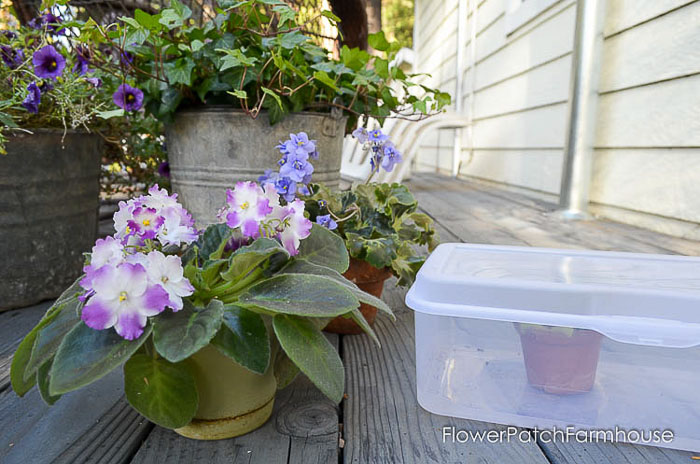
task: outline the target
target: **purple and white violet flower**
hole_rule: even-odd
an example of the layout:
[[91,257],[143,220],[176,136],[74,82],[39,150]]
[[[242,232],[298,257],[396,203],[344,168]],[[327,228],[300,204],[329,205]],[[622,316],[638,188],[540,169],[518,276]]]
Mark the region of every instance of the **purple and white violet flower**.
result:
[[218,219],[232,228],[240,228],[243,236],[252,238],[263,237],[278,239],[289,253],[294,256],[298,253],[300,241],[310,235],[312,225],[311,221],[304,216],[305,204],[300,200],[296,199],[283,206],[280,202],[280,197],[276,185],[269,182],[262,188],[254,182],[238,182],[234,190],[227,190],[227,205],[219,212]]
[[91,328],[102,330],[113,327],[120,336],[129,340],[137,339],[141,335],[149,317],[157,315],[168,307],[177,312],[184,307],[182,298],[193,294],[194,288],[184,274],[179,256],[166,255],[157,250],[141,249],[150,239],[153,246],[159,242],[161,246],[189,244],[198,238],[191,215],[176,201],[177,194],[169,195],[167,191],[155,185],[148,194],[119,204],[120,209],[114,214],[115,236],[98,239],[92,250],[89,264],[84,267],[85,276],[79,283],[87,292],[80,297],[86,304],[80,317]]

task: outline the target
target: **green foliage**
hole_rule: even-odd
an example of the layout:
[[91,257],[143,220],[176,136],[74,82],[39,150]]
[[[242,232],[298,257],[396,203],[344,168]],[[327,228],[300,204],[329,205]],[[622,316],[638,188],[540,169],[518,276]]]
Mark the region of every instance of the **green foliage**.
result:
[[[335,231],[344,241],[350,256],[367,262],[376,268],[390,268],[398,279],[398,285],[411,285],[426,258],[418,250],[424,245],[430,252],[437,246],[438,242],[432,219],[425,214],[417,212],[417,202],[406,186],[397,183],[391,184],[371,184],[357,184],[349,191],[332,191],[323,185],[311,185],[312,195],[307,198],[306,207],[313,221],[319,215],[332,214],[338,223],[338,227]],[[319,202],[325,205],[320,207]]]
[[[116,49],[118,53],[128,52],[134,56],[134,62],[125,70],[138,87],[145,92],[147,110],[166,123],[180,107],[208,104],[224,104],[241,109],[253,117],[266,109],[273,124],[290,112],[328,110],[335,106],[344,109],[349,116],[348,127],[354,127],[360,114],[382,119],[393,113],[407,114],[440,112],[449,102],[449,96],[436,90],[418,86],[399,69],[390,65],[400,46],[379,33],[369,39],[382,56],[373,56],[364,51],[342,47],[339,60],[335,60],[304,33],[308,24],[303,15],[285,3],[262,0],[251,0],[242,2],[220,2],[213,19],[201,25],[195,25],[188,19],[192,12],[177,0],[153,16],[138,9],[134,18],[122,17],[118,23],[105,28],[91,25],[96,33],[84,35],[86,43]],[[321,15],[334,24],[338,20],[330,11],[322,11]],[[409,86],[423,91],[420,96],[408,94]]]
[[395,41],[402,47],[413,48],[414,8],[414,0],[382,0],[382,27],[390,40]]
[[280,344],[286,354],[303,373],[327,396],[336,403],[341,402],[344,392],[344,371],[342,362],[336,350],[317,327],[309,320],[295,316],[280,314],[273,317],[273,327]]
[[124,373],[125,391],[128,402],[138,411],[152,422],[167,428],[177,428],[187,425],[195,415],[198,404],[198,394],[194,378],[186,362],[173,363],[161,358],[156,358],[143,354],[136,354],[129,359],[124,366]]
[[153,326],[153,340],[156,351],[170,362],[176,363],[188,358],[207,345],[216,334],[221,324],[223,316],[223,304],[217,300],[213,300],[205,307],[194,307],[188,300],[184,300],[184,308],[177,312],[166,311],[155,320]]
[[228,356],[239,364],[258,374],[266,373],[270,360],[270,342],[265,324],[261,316],[256,313],[236,305],[227,305],[223,315],[223,325],[214,339],[212,343],[219,351]]
[[[279,388],[285,388],[301,371],[328,397],[337,402],[342,399],[344,384],[343,365],[335,349],[320,331],[335,316],[351,317],[378,343],[377,337],[358,309],[360,301],[370,303],[391,314],[386,304],[362,291],[339,273],[348,268],[348,254],[343,239],[325,229],[315,226],[296,256],[291,256],[275,239],[259,238],[250,242],[222,224],[209,225],[196,242],[182,250],[185,275],[195,287],[194,294],[184,300],[184,307],[177,312],[167,309],[150,319],[143,334],[136,341],[125,340],[112,329],[94,330],[80,320],[81,303],[78,299],[80,288],[77,282],[60,297],[40,322],[21,343],[15,355],[11,372],[12,386],[22,396],[36,384],[44,401],[51,405],[62,395],[94,382],[123,364],[126,396],[130,404],[148,419],[164,427],[175,428],[189,424],[197,410],[198,394],[195,380],[188,359],[209,344],[236,363],[257,374],[264,374],[272,368]],[[396,209],[402,206],[389,202]]]
[[94,330],[84,324],[79,324],[70,331],[64,338],[56,353],[50,372],[49,394],[54,395],[68,393],[98,380],[129,359],[151,334],[151,325],[147,326],[142,335],[135,341],[126,340],[120,336],[113,330]]

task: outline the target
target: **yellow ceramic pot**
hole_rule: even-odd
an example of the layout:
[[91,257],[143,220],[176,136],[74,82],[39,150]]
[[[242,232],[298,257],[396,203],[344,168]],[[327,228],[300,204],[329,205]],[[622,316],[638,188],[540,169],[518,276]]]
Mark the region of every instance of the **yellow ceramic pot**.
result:
[[263,376],[256,374],[236,363],[210,345],[204,348],[191,357],[199,398],[198,410],[192,422],[186,426],[174,430],[178,434],[190,438],[202,440],[213,440],[230,438],[245,434],[263,425],[271,415],[276,391],[276,382],[271,366]]

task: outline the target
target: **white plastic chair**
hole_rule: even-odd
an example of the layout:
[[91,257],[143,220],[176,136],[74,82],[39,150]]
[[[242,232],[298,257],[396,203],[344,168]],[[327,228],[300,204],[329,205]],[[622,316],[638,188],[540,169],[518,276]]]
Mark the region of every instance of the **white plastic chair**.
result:
[[[403,156],[403,162],[398,164],[392,172],[381,171],[373,176],[373,180],[379,182],[400,182],[409,175],[412,162],[416,155],[419,148],[419,139],[430,130],[451,129],[459,129],[467,127],[469,123],[469,118],[461,114],[449,113],[442,113],[420,121],[412,121],[393,119],[387,120],[382,130],[389,136]],[[371,172],[370,159],[367,152],[363,150],[361,145],[351,136],[346,136],[344,144],[341,169],[341,177],[347,181],[364,181]],[[369,128],[379,127],[376,121],[370,121]],[[453,160],[454,166],[460,160]]]

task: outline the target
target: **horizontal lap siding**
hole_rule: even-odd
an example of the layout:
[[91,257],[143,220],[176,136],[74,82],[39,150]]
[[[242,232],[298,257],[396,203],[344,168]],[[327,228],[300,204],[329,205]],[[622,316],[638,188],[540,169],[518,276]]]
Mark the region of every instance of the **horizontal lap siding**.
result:
[[[602,53],[599,108],[591,199],[593,211],[611,218],[693,238],[700,238],[700,111],[700,0],[608,0],[604,28],[605,39]],[[471,109],[470,92],[474,89],[472,140],[463,135],[461,175],[509,185],[537,193],[558,194],[561,176],[575,21],[575,0],[562,0],[509,35],[505,35],[506,9],[510,0],[479,0],[476,21],[476,64],[471,66],[471,16],[465,26],[462,113],[468,115]],[[427,16],[418,20],[418,71],[433,73],[430,84],[440,86],[454,94],[456,82],[457,1],[417,0],[419,13]],[[450,172],[454,131],[447,130],[428,134],[421,143],[417,169]]]
[[700,2],[672,0],[611,0],[605,26],[605,38],[601,73],[599,111],[591,198],[594,212],[616,220],[633,223],[671,234],[700,239],[700,87]]

